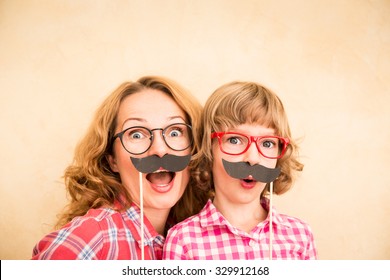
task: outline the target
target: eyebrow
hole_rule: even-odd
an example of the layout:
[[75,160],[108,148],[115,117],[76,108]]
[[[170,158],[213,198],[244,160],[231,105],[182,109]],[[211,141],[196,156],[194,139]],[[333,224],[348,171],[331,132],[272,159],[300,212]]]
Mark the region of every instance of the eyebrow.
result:
[[[247,130],[243,129],[231,128],[225,131],[228,131],[226,132],[241,133],[246,135],[250,135],[252,134],[248,134]],[[271,129],[273,130],[271,133],[271,131],[264,133],[262,134],[264,135],[252,135],[255,136],[276,136],[276,132],[275,129]]]
[[184,121],[186,120],[181,116],[173,116],[168,118],[169,121],[175,119],[177,119],[178,118],[183,120]]
[[[146,123],[147,121],[146,119],[142,118],[131,117],[126,119],[125,119],[122,124],[122,128],[126,122],[131,121],[137,121],[142,123]],[[182,116],[178,115],[176,116],[172,116],[167,118],[167,121],[170,121],[176,119],[180,119],[184,121],[184,123],[186,123],[185,119]]]

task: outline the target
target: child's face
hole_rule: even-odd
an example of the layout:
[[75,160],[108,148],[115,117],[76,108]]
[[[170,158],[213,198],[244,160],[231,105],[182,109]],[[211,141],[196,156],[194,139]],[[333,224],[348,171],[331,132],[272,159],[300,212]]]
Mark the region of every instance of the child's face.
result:
[[[262,182],[257,182],[250,177],[239,180],[228,175],[223,165],[222,159],[231,162],[246,162],[252,165],[261,165],[270,168],[275,168],[278,159],[270,159],[263,156],[258,152],[256,145],[252,143],[247,151],[240,155],[229,155],[222,152],[219,146],[217,139],[214,139],[212,144],[213,162],[213,167],[212,167],[216,197],[220,201],[224,201],[229,204],[238,204],[259,203],[260,195],[266,184]],[[274,129],[256,124],[244,124],[228,130],[230,132],[236,132],[254,136],[274,136],[275,132]]]

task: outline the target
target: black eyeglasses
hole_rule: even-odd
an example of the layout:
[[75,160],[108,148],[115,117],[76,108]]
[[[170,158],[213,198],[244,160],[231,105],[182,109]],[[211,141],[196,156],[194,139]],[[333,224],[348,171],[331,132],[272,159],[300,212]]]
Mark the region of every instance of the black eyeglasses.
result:
[[168,126],[164,128],[149,129],[145,127],[139,126],[130,127],[121,132],[117,133],[113,138],[113,142],[118,136],[125,150],[131,154],[137,155],[145,153],[152,145],[154,137],[153,131],[161,130],[164,141],[169,148],[176,151],[181,151],[185,150],[191,146],[193,141],[192,131],[192,127],[190,125],[182,123],[176,123]]

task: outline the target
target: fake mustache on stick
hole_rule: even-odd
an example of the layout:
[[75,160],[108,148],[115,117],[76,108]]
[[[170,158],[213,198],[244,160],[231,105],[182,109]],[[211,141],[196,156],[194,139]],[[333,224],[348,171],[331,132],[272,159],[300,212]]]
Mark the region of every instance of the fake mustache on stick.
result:
[[273,169],[260,165],[253,165],[253,166],[246,162],[230,162],[222,159],[224,168],[229,175],[234,178],[239,179],[245,179],[250,175],[257,181],[265,183],[269,183],[275,180],[279,175],[281,171],[279,167]]
[[150,156],[142,158],[136,158],[130,157],[133,164],[138,171],[142,173],[151,173],[160,169],[161,168],[171,172],[177,172],[182,170],[187,167],[191,159],[191,155],[181,156],[176,156],[167,154],[162,157],[155,155]]

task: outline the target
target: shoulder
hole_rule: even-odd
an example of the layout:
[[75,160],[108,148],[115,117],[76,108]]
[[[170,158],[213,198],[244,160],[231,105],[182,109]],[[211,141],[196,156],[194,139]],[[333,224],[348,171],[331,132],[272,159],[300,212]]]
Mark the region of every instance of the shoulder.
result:
[[178,223],[171,228],[168,231],[166,240],[169,241],[173,239],[176,239],[183,240],[188,237],[192,237],[198,235],[203,229],[203,217],[208,210],[207,209],[207,204],[199,213],[188,218]]
[[121,220],[122,218],[120,213],[111,209],[107,208],[100,208],[98,209],[90,209],[85,215],[76,217],[66,225],[59,230],[62,232],[66,232],[76,234],[76,233],[81,236],[93,233],[98,232],[103,229],[110,225],[116,224],[115,221],[117,220]]
[[200,213],[195,215],[194,215],[175,225],[168,231],[164,244],[163,259],[174,259],[183,260],[189,258],[188,252],[192,245],[196,244],[198,236],[203,236],[201,224],[200,219]]
[[108,208],[101,208],[97,209],[90,209],[84,216],[76,217],[69,223],[61,229],[67,231],[83,236],[90,234],[95,234],[99,232],[103,231],[109,228],[116,227],[123,223],[123,219],[122,214],[118,212]]
[[113,209],[108,207],[100,207],[102,208],[92,209],[88,210],[88,211],[85,215],[80,217],[81,218],[86,218],[84,219],[92,218],[98,221],[105,220],[103,219],[109,218],[116,215],[120,215],[121,213],[116,210]]
[[304,228],[310,228],[309,224],[304,220],[300,218],[284,214],[279,214],[282,219],[284,224],[289,225],[293,227]]
[[282,217],[283,223],[280,231],[277,231],[277,236],[282,237],[283,241],[286,242],[290,241],[293,244],[298,244],[300,245],[299,249],[301,253],[300,254],[302,259],[317,259],[317,251],[314,238],[313,232],[310,225],[305,221],[299,218],[291,216],[285,215],[279,215]]
[[106,239],[113,227],[117,227],[118,223],[121,219],[121,214],[115,211],[104,208],[99,209],[91,209],[83,216],[76,217],[70,222],[60,229],[50,233],[43,237],[36,245],[33,250],[33,259],[82,259],[99,258],[99,255],[103,247],[104,240]]
[[295,235],[307,236],[305,237],[308,239],[313,239],[313,235],[312,230],[309,224],[305,221],[303,219],[288,215],[283,214],[279,214],[279,220],[280,224],[284,227],[286,231],[290,232]]
[[169,229],[168,234],[183,232],[188,232],[196,228],[200,227],[200,218],[199,214],[196,214],[175,225],[171,228]]

